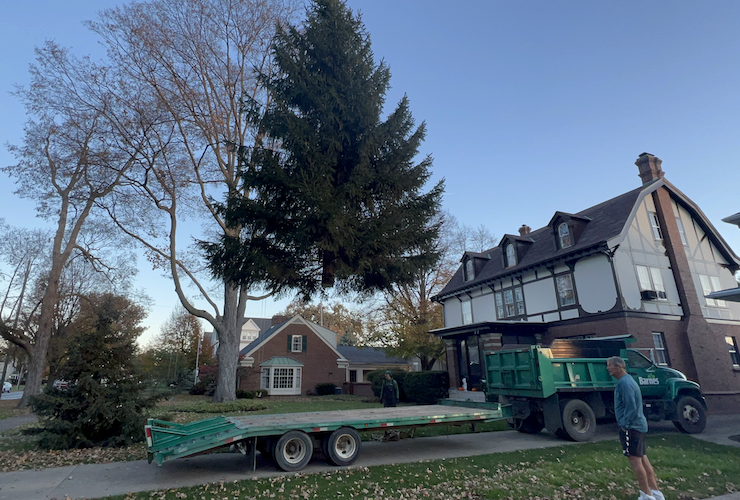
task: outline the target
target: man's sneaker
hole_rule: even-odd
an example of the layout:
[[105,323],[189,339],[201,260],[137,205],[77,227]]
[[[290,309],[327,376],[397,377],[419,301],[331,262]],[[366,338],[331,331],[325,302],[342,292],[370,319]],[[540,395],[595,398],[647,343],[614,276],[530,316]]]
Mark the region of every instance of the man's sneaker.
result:
[[665,500],[665,498],[663,494],[658,490],[652,490],[651,488],[651,495],[657,500]]

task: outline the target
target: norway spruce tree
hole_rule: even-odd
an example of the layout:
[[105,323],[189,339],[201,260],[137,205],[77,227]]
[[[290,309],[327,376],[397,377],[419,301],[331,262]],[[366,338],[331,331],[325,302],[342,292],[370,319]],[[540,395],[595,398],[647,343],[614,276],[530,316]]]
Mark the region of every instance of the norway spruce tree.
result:
[[[254,190],[249,198],[229,197],[225,209],[228,220],[252,228],[250,240],[223,237],[218,244],[204,244],[214,274],[243,285],[262,279],[274,287],[287,285],[311,295],[322,286],[357,291],[387,289],[391,284],[408,281],[419,268],[427,266],[437,258],[431,246],[438,229],[431,221],[440,204],[443,181],[424,193],[425,184],[430,180],[431,157],[417,158],[426,131],[423,123],[416,128],[405,96],[385,119],[382,111],[391,75],[386,63],[375,63],[369,36],[360,19],[340,0],[314,0],[302,27],[279,27],[274,40],[275,78],[262,77],[262,83],[271,96],[271,106],[264,111],[258,148],[242,149],[242,182]],[[266,276],[256,269],[266,269]]]
[[84,297],[78,318],[71,326],[79,331],[76,342],[69,346],[58,375],[68,382],[68,389],[61,390],[48,385],[43,394],[31,398],[30,405],[41,421],[39,447],[50,449],[82,448],[94,446],[123,446],[143,439],[144,409],[154,404],[154,400],[144,397],[145,385],[141,383],[136,364],[136,338],[144,331],[140,324],[144,317],[143,309],[124,297],[107,294]]

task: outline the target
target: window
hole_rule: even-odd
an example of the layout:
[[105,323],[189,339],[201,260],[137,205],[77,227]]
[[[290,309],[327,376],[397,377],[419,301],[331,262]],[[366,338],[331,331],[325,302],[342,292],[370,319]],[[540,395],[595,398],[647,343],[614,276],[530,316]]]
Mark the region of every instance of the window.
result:
[[349,374],[350,376],[350,383],[356,383],[357,381],[357,370],[350,370]]
[[676,217],[676,221],[678,228],[680,239],[683,245],[688,246],[688,243],[684,228],[681,219],[678,217]]
[[288,367],[283,366],[279,367],[266,367],[262,369],[262,388],[267,389],[270,395],[297,395],[301,393],[301,383],[302,369],[299,367]]
[[641,293],[642,300],[655,300],[653,299],[667,300],[667,296],[662,278],[662,274],[660,269],[639,265],[635,266],[638,278],[639,286]]
[[730,336],[726,336],[725,339],[728,345],[728,347],[733,366],[735,368],[740,368],[740,357],[738,349],[737,341],[736,341],[735,337]]
[[509,243],[506,247],[506,267],[509,267],[514,266],[517,264],[516,257],[516,253],[515,248],[513,244]]
[[301,335],[292,335],[291,351],[294,352],[303,352],[303,336]]
[[556,283],[560,306],[566,306],[575,304],[575,298],[571,274],[556,276]]
[[262,377],[261,388],[264,389],[268,389],[269,391],[270,385],[270,369],[268,368],[263,368],[262,371]]
[[633,369],[647,369],[653,366],[652,362],[639,352],[632,350],[627,350],[627,359],[629,364],[628,368]]
[[463,324],[470,324],[473,322],[472,305],[472,301],[468,300],[464,300],[461,304],[462,308]]
[[469,281],[474,279],[474,263],[473,259],[468,259],[465,263],[465,275],[464,277],[465,281]]
[[502,294],[501,292],[496,292],[495,294],[495,298],[497,313],[497,318],[499,319],[503,319],[506,317],[504,311],[503,301]]
[[495,297],[497,316],[498,319],[503,319],[511,317],[526,315],[523,292],[521,287],[508,288],[502,292],[496,292]]
[[663,237],[658,218],[656,213],[650,212],[649,216],[651,224],[653,234],[655,241],[662,241]]
[[[714,276],[699,275],[702,288],[702,291],[704,296],[708,295],[713,292],[721,290],[720,282],[718,277]],[[711,306],[722,307],[726,307],[726,304],[724,300],[707,298],[705,296],[706,305]]]
[[560,249],[567,248],[572,246],[572,241],[568,225],[564,222],[558,226],[558,232],[560,244]]
[[667,366],[669,365],[667,352],[665,346],[665,341],[663,333],[657,332],[652,332],[652,335],[655,348],[654,350],[655,356],[655,361],[658,365]]

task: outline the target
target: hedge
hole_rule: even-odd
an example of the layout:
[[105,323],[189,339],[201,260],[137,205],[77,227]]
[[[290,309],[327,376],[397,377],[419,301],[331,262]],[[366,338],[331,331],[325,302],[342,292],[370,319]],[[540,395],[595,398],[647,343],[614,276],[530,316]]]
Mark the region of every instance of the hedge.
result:
[[420,404],[435,404],[441,399],[448,397],[449,381],[449,376],[447,371],[424,371],[420,372],[408,372],[404,379],[404,387],[408,400]]
[[318,383],[315,387],[315,391],[318,396],[331,395],[335,394],[335,390],[337,386],[333,383]]

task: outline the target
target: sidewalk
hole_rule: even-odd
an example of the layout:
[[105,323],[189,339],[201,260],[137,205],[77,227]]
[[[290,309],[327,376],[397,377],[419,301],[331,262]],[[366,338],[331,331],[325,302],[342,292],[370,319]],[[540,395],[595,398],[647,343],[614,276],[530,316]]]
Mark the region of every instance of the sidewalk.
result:
[[[281,476],[286,474],[258,455],[258,468],[255,473],[245,472],[244,458],[238,454],[215,454],[177,460],[160,467],[143,461],[71,466],[44,470],[0,473],[0,500],[33,500],[75,498],[96,498],[133,492],[168,489],[216,482]],[[494,453],[577,444],[556,439],[545,432],[535,435],[522,434],[515,431],[411,439],[385,443],[371,442],[363,443],[362,453],[354,466],[359,467],[472,456]],[[737,415],[729,416],[711,416],[706,431],[695,437],[712,442],[740,447],[740,443],[727,438],[731,435],[740,434],[740,420]],[[596,440],[616,440],[616,424],[600,424]],[[312,473],[337,470],[320,460],[313,460],[302,473]],[[671,423],[650,423],[651,432],[675,432]],[[717,500],[740,500],[740,492],[715,498]]]

